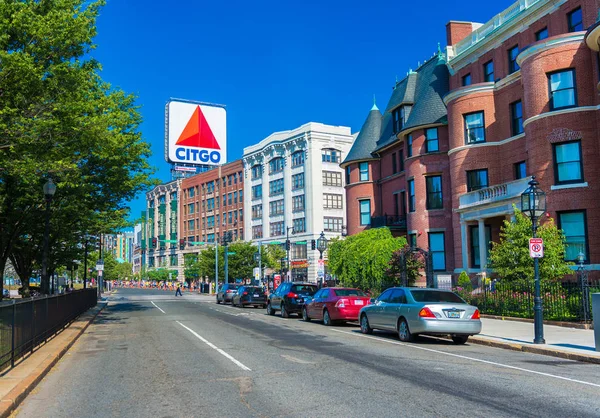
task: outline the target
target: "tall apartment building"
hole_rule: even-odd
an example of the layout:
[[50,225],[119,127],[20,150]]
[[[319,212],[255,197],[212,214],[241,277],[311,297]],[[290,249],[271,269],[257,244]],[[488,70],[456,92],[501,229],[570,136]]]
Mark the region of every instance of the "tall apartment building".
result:
[[143,224],[139,223],[134,226],[133,239],[132,265],[133,269],[133,273],[140,273],[142,269],[142,225]]
[[143,223],[142,239],[146,236],[146,243],[142,242],[142,257],[146,258],[142,262],[147,269],[160,268],[166,268],[178,271],[178,278],[183,281],[183,264],[178,246],[179,235],[178,230],[178,205],[182,180],[176,180],[155,187],[146,194],[147,206],[145,219]]
[[289,265],[292,279],[316,281],[318,252],[311,250],[310,243],[323,232],[328,239],[341,236],[346,224],[344,177],[339,165],[348,152],[354,139],[349,127],[327,125],[311,122],[292,130],[273,133],[255,145],[245,148],[243,154],[245,195],[244,199],[245,223],[245,239],[263,244],[274,243],[284,245],[288,236],[291,244]]
[[490,242],[498,240],[502,222],[513,217],[513,204],[520,207],[520,196],[533,174],[547,194],[547,211],[566,235],[566,260],[575,260],[581,252],[590,270],[600,270],[600,135],[600,98],[598,94],[600,35],[597,0],[520,0],[484,24],[451,21],[447,26],[447,54],[438,53],[396,85],[385,111],[371,110],[358,138],[343,164],[349,179],[347,187],[348,232],[355,233],[367,227],[389,226],[400,235],[406,235],[410,243],[429,250],[433,256],[433,269],[438,272],[457,273],[464,270],[474,274],[487,270]]
[[202,244],[192,244],[197,243],[215,244],[215,240],[222,238],[224,233],[230,232],[233,241],[243,239],[244,223],[243,200],[244,196],[243,167],[240,159],[182,180],[182,192],[180,224],[181,238],[185,240],[185,250],[181,251],[184,254],[197,252],[206,246]]

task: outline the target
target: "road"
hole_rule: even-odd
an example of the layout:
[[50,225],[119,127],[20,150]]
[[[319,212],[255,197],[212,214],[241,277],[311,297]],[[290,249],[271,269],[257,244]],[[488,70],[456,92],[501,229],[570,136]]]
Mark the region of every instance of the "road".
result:
[[537,355],[475,345],[456,346],[445,340],[424,337],[411,344],[401,343],[394,334],[376,333],[364,337],[354,325],[326,327],[319,323],[268,316],[264,310],[217,305],[212,298],[191,295],[175,298],[171,293],[149,290],[120,289],[110,297],[110,303],[67,354],[28,397],[17,411],[19,417],[290,417],[398,417],[466,416],[505,417],[535,416],[600,417],[600,366]]

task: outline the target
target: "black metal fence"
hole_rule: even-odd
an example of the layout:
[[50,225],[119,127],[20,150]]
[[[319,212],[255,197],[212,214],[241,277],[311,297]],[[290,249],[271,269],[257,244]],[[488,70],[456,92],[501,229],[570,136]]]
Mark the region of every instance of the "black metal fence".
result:
[[0,304],[0,371],[9,366],[14,366],[15,361],[31,352],[39,345],[63,329],[78,316],[97,304],[97,291],[94,287],[60,295],[32,299],[16,300]]
[[[534,318],[534,283],[533,281],[522,283],[499,283],[482,287],[474,290],[456,287],[454,291],[471,304],[477,306],[482,314],[522,318]],[[545,320],[583,322],[591,320],[591,300],[590,293],[600,292],[600,280],[584,286],[580,283],[572,282],[549,282],[541,284],[541,293],[543,304],[543,315]]]

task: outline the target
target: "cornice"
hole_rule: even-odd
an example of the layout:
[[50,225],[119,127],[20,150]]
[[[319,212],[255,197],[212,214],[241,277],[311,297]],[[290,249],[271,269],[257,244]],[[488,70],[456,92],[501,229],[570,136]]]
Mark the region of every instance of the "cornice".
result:
[[519,53],[517,57],[517,63],[520,67],[524,61],[541,52],[555,48],[571,44],[582,44],[586,33],[582,32],[577,32],[573,34],[563,35],[546,39],[547,40],[540,41],[531,45]]
[[558,115],[571,113],[586,112],[591,111],[600,110],[600,105],[596,106],[592,106],[576,107],[571,108],[547,112],[537,115],[531,117],[527,119],[523,122],[523,127],[525,127],[529,124],[536,121],[544,118]]
[[484,83],[479,83],[472,85],[461,87],[450,92],[446,94],[443,98],[443,103],[447,106],[451,101],[467,95],[479,93],[485,93],[494,91],[495,82],[486,82]]
[[525,133],[521,133],[521,134],[510,137],[504,140],[493,142],[487,142],[476,144],[465,145],[452,149],[448,151],[448,155],[464,150],[467,150],[475,148],[484,147],[497,146],[501,146],[514,141],[525,137]]
[[585,36],[585,41],[589,48],[595,51],[600,51],[600,21],[598,21],[588,29],[588,31]]

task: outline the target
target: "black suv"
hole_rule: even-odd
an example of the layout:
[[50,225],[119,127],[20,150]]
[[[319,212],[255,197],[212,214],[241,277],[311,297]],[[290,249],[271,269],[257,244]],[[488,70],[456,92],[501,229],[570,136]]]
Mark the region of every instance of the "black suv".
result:
[[280,310],[282,318],[288,318],[290,313],[294,313],[301,315],[302,310],[306,297],[311,298],[317,292],[318,288],[315,284],[299,282],[285,282],[278,287],[274,293],[270,294],[267,303],[267,313],[270,315],[274,315],[277,310]]

